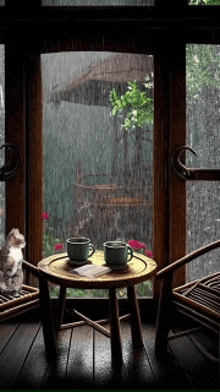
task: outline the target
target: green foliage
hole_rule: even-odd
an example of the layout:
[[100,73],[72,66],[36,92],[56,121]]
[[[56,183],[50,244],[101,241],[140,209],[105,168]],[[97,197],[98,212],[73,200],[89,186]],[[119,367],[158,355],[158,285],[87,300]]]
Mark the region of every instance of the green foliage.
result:
[[[145,124],[153,123],[153,99],[149,98],[146,91],[141,91],[136,80],[128,83],[128,88],[127,92],[123,95],[119,96],[117,91],[114,88],[110,93],[110,102],[113,107],[112,111],[112,115],[115,116],[119,113],[125,111],[126,115],[122,127],[129,131],[133,130],[137,128],[143,128]],[[146,88],[150,88],[152,84],[148,81],[145,85]]]
[[199,99],[200,94],[205,87],[209,87],[220,88],[220,45],[208,45],[188,44],[186,47],[186,63],[187,67],[186,78],[187,92],[188,98],[192,98],[195,100]]
[[191,0],[190,3],[190,5],[220,5],[220,0]]
[[[66,294],[67,298],[107,298],[108,296],[108,290],[103,289],[95,290],[77,289],[71,288],[67,288]],[[50,296],[58,299],[60,287],[58,286],[50,285]]]
[[49,214],[44,214],[42,215],[47,215],[45,219],[44,217],[44,232],[43,243],[44,257],[47,257],[55,253],[55,251],[59,250],[63,250],[63,245],[60,240],[60,239],[55,237],[54,234],[54,229],[48,224]]
[[44,249],[44,257],[47,257],[53,254],[54,254],[54,246],[59,243],[60,243],[60,240],[58,238],[54,238],[54,236],[49,232],[45,232],[44,235],[43,243]]
[[[102,289],[96,290],[92,290],[67,288],[66,294],[67,298],[100,298],[108,298],[109,292],[108,294],[108,290]],[[137,296],[140,297],[149,297],[153,295],[153,284],[152,280],[148,280],[150,281],[147,281],[137,285]],[[58,286],[51,285],[50,288],[50,296],[58,299],[60,287]],[[120,298],[127,298],[127,290],[128,289],[124,288],[122,289],[118,289],[117,292],[117,297]]]
[[142,283],[143,284],[138,284],[137,287],[137,296],[140,297],[148,297],[153,296],[153,281],[151,280],[147,281]]

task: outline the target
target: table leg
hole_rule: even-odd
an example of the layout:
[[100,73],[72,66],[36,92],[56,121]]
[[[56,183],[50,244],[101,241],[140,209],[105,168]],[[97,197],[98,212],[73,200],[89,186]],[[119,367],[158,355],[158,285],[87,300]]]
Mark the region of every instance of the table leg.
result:
[[39,279],[40,299],[41,313],[43,328],[44,341],[45,345],[46,354],[51,357],[52,357],[57,354],[56,353],[56,336],[55,336],[53,320],[52,313],[50,298],[48,284],[48,282],[42,278]]
[[132,339],[133,345],[137,348],[142,348],[143,346],[143,341],[142,330],[141,321],[138,303],[135,288],[136,287],[132,286],[127,288],[127,295],[130,302],[131,310],[131,327]]
[[116,294],[116,289],[114,288],[110,288],[109,291],[109,300],[110,322],[110,336],[111,346],[112,360],[112,364],[117,366],[122,365],[122,352],[121,337],[120,322],[119,317],[118,302]]
[[64,312],[65,308],[66,296],[66,287],[62,286],[60,286],[60,289],[58,303],[58,310],[56,322],[56,328],[57,332],[59,330],[61,325],[63,321]]

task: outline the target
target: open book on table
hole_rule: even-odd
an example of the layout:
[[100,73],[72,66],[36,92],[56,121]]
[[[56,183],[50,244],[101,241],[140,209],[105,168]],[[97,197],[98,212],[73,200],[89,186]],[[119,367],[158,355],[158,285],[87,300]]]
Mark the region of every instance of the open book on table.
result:
[[109,267],[105,266],[100,266],[92,264],[88,264],[90,265],[84,265],[76,268],[71,271],[72,273],[77,275],[82,276],[93,278],[98,277],[107,273],[111,271],[111,270]]

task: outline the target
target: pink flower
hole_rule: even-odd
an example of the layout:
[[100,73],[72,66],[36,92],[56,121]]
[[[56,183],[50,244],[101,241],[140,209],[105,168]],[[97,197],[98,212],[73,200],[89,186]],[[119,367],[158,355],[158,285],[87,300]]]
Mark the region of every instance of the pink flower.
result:
[[145,244],[140,242],[137,240],[131,240],[128,242],[128,246],[129,244],[133,249],[138,250],[144,248],[146,248],[146,245]]
[[152,252],[148,250],[147,250],[143,253],[146,253],[144,254],[150,258],[153,258],[154,256],[153,252]]
[[55,244],[54,247],[54,249],[59,251],[60,250],[64,248],[64,245],[62,244]]
[[55,244],[54,247],[55,250],[59,250],[63,249],[64,245],[63,247],[63,244]]
[[49,213],[42,213],[41,215],[43,220],[44,219],[45,221],[45,219],[49,219],[50,216]]

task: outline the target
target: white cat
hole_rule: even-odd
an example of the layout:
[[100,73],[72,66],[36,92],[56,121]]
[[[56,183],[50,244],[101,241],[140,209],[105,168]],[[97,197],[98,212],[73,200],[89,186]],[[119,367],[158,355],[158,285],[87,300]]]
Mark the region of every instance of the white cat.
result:
[[18,229],[12,229],[6,238],[4,246],[0,250],[0,293],[8,297],[19,297],[19,293],[22,289],[23,277],[22,265],[23,257],[22,248],[24,248],[26,244],[25,239]]

